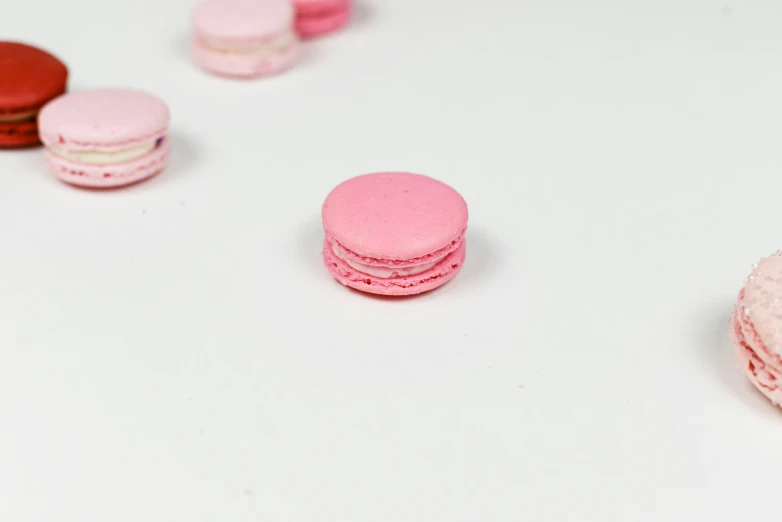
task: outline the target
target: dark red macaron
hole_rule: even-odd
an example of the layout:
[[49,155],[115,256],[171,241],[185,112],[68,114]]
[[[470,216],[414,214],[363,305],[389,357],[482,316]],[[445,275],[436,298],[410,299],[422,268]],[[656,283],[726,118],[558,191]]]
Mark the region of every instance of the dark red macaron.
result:
[[37,125],[37,115],[41,108],[52,99],[64,93],[66,89],[68,73],[66,66],[55,57],[40,49],[20,43],[0,41],[0,148],[11,148],[31,146],[40,143]]

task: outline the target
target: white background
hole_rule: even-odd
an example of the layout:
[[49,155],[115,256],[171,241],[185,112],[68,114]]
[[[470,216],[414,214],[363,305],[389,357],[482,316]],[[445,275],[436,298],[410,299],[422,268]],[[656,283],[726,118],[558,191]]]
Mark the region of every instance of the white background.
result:
[[[83,191],[60,183],[45,170],[41,149],[0,152],[0,514],[2,522],[294,522],[747,521],[777,516],[782,479],[782,416],[740,375],[727,338],[728,318],[741,283],[755,261],[782,246],[782,4],[777,0],[570,0],[365,0],[348,31],[307,45],[305,59],[295,70],[274,79],[239,82],[207,76],[188,61],[190,1],[27,0],[3,3],[0,35],[48,47],[69,65],[72,90],[109,86],[134,86],[160,95],[172,107],[173,164],[161,176],[131,188],[109,192]],[[320,204],[334,185],[360,173],[400,169],[429,174],[459,189],[471,207],[468,260],[459,278],[437,291],[413,299],[379,299],[349,291],[331,279],[321,264]]]

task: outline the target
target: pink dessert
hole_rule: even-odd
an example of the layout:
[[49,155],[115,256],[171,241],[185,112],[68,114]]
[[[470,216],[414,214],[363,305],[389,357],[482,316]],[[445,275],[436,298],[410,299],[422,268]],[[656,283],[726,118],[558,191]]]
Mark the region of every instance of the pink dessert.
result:
[[324,261],[329,273],[344,285],[369,293],[396,296],[412,295],[435,289],[452,279],[461,270],[465,257],[465,236],[468,218],[468,210],[465,200],[451,187],[429,177],[409,173],[391,172],[364,175],[345,181],[330,193],[323,204],[322,215],[325,234]]
[[742,368],[752,383],[777,406],[782,406],[782,251],[760,261],[746,281],[731,319],[730,333]]
[[248,78],[272,75],[286,70],[295,64],[299,56],[299,40],[293,28],[294,10],[289,0],[206,0],[195,9],[192,20],[194,36],[192,51],[195,60],[205,70],[223,76]]
[[296,11],[296,30],[302,37],[307,38],[315,37],[330,33],[339,29],[349,22],[352,10],[352,0],[294,0]]
[[170,151],[167,135],[170,116],[166,104],[153,95],[130,89],[101,89],[73,93],[59,97],[44,107],[39,116],[39,129],[41,140],[44,144],[46,161],[53,173],[67,183],[87,187],[115,187],[135,183],[159,173],[168,163]]

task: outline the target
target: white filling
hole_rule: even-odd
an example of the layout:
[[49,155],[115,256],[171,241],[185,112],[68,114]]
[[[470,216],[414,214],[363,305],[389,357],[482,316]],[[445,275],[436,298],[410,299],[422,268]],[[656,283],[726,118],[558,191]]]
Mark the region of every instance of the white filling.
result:
[[156,141],[153,140],[131,148],[108,152],[104,151],[70,151],[61,147],[55,146],[50,147],[50,150],[58,156],[78,163],[96,165],[100,165],[124,163],[141,157],[153,151],[156,147]]
[[228,48],[217,48],[207,45],[202,42],[201,45],[213,52],[224,54],[259,55],[275,53],[286,49],[296,42],[296,35],[292,32],[287,32],[276,39],[260,46]]
[[399,268],[389,268],[365,265],[352,260],[348,259],[343,249],[332,243],[332,250],[336,257],[340,259],[357,271],[383,279],[416,275],[424,272],[434,267],[440,260],[424,264],[411,267]]
[[24,113],[20,113],[4,116],[0,116],[0,123],[10,123],[17,122],[34,119],[37,114],[37,110]]

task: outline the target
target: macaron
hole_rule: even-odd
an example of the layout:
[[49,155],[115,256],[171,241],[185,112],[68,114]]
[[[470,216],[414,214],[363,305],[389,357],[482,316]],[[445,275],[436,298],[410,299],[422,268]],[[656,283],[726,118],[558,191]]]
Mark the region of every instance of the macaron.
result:
[[350,19],[352,11],[352,0],[294,0],[296,11],[296,31],[304,38],[310,38],[328,34],[341,28],[347,24]]
[[0,148],[12,148],[32,146],[40,143],[37,124],[37,117],[40,110],[47,102],[65,92],[67,83],[68,71],[65,65],[54,56],[40,49],[25,44],[13,42],[0,42]]
[[39,116],[40,137],[46,148],[45,155],[48,166],[54,174],[67,183],[84,187],[105,188],[128,185],[148,178],[162,171],[169,161],[170,149],[167,137],[170,115],[165,103],[151,94],[131,89],[98,89],[67,94],[56,99],[44,107]]
[[777,406],[782,406],[782,252],[778,252],[762,260],[757,264],[740,291],[736,307],[730,321],[730,333],[741,368],[754,386]]
[[272,75],[286,70],[294,65],[300,54],[299,40],[293,28],[294,10],[290,0],[207,0],[195,8],[192,18],[193,34],[192,53],[197,64],[206,71],[223,76],[251,78]]
[[465,259],[465,236],[468,219],[467,204],[460,194],[446,184],[426,176],[401,171],[369,174],[350,179],[337,186],[327,197],[322,207],[322,218],[325,235],[323,254],[325,266],[333,277],[346,286],[365,292],[390,296],[403,296],[417,294],[437,288],[448,282],[460,271]]

